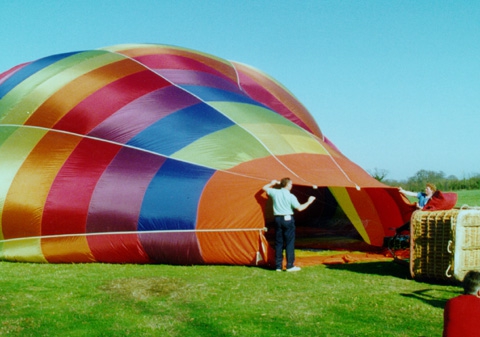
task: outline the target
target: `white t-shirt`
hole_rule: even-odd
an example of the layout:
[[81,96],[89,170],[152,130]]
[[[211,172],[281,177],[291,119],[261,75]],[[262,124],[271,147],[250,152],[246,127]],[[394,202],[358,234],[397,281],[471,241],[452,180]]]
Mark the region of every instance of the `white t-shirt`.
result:
[[292,215],[294,209],[299,208],[300,204],[298,200],[295,195],[294,195],[288,190],[284,188],[279,189],[269,188],[266,193],[273,199],[273,207],[274,215]]

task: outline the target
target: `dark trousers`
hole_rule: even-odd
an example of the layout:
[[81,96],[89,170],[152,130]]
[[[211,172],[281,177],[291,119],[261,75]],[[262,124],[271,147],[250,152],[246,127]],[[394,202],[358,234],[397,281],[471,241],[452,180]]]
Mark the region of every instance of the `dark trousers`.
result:
[[284,216],[275,216],[275,228],[276,232],[275,239],[275,251],[276,269],[281,269],[283,261],[283,248],[285,247],[286,252],[287,264],[287,269],[294,266],[295,255],[294,251],[295,241],[295,221],[292,215],[291,220],[287,221],[284,218]]

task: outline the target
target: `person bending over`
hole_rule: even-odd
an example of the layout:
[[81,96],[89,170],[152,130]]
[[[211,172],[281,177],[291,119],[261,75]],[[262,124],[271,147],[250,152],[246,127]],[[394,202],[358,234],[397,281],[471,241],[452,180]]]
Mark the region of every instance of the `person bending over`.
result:
[[427,183],[424,192],[415,192],[407,191],[400,187],[398,191],[406,196],[416,197],[418,199],[417,206],[418,209],[423,209],[426,205],[432,198],[437,190],[435,185],[431,183]]
[[476,337],[480,336],[480,272],[476,271],[469,271],[465,276],[463,282],[464,294],[453,298],[447,301],[444,310],[444,324],[443,337]]

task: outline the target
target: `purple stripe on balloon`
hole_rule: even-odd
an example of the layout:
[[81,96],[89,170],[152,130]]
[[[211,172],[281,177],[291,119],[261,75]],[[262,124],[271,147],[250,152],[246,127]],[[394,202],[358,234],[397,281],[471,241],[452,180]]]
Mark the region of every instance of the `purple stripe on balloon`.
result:
[[136,231],[138,219],[145,192],[151,181],[165,160],[165,158],[133,149],[127,148],[123,148],[112,161],[101,177],[92,196],[89,209],[87,221],[87,232],[105,232]]
[[122,143],[126,143],[133,137],[159,120],[176,111],[200,102],[197,98],[178,87],[170,86],[145,95],[120,109],[110,117],[93,129],[89,134],[90,136]]

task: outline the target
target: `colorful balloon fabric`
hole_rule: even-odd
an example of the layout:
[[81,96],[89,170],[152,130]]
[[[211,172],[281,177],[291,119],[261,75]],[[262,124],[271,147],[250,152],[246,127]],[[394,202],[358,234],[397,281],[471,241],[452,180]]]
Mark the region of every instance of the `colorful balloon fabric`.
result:
[[344,156],[322,133],[310,114],[288,90],[267,75],[249,66],[196,51],[165,45],[137,44],[54,55],[15,67],[0,75],[0,260],[60,263],[106,262],[113,263],[227,264],[250,265],[270,263],[272,246],[266,236],[265,228],[271,218],[262,186],[273,179],[290,176],[297,187],[304,190],[305,197],[315,192],[309,187],[316,184],[325,199],[319,197],[314,208],[326,208],[326,198],[332,199],[336,211],[341,209],[367,244],[382,246],[384,237],[408,220],[404,203],[396,189],[381,184]]

